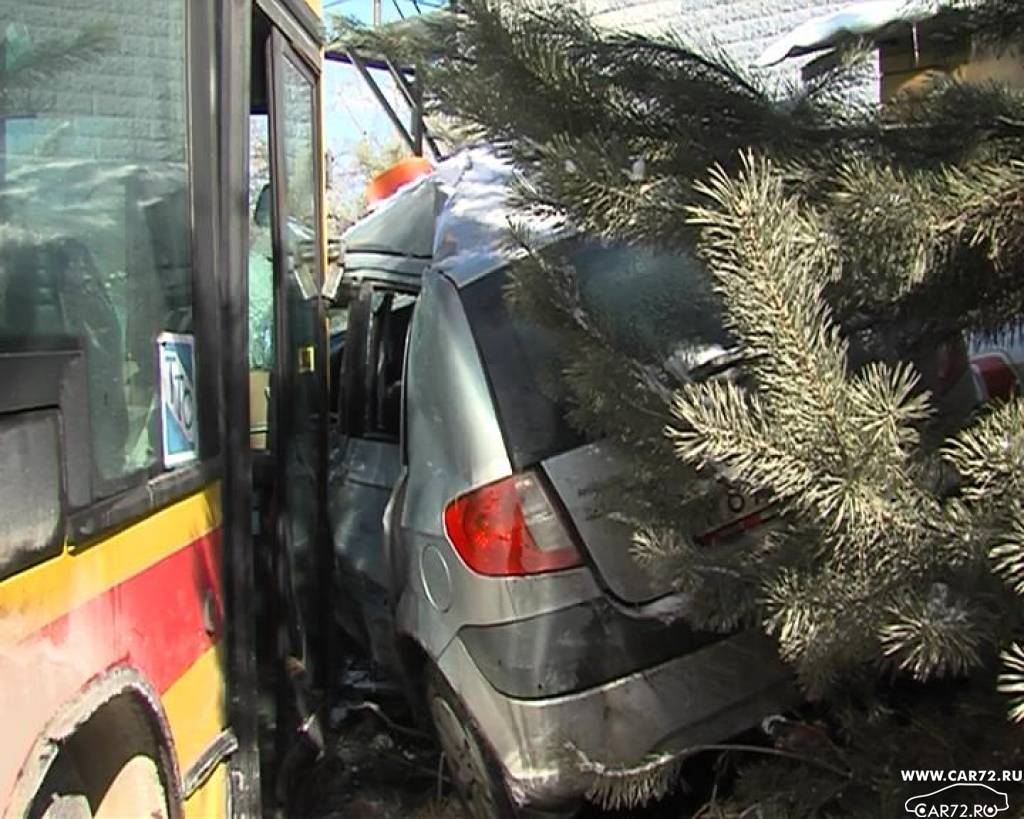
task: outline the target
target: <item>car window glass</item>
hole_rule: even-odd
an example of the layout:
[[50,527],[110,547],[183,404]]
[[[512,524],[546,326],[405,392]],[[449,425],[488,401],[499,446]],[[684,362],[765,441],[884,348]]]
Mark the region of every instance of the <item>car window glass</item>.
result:
[[586,243],[568,256],[579,276],[580,296],[583,306],[608,334],[616,348],[642,361],[660,363],[673,356],[690,361],[712,351],[720,351],[732,343],[722,325],[720,306],[702,265],[692,256],[678,252],[671,253],[643,247]]
[[[545,251],[551,257],[570,262],[576,271],[582,305],[620,350],[642,361],[667,367],[676,362],[688,368],[728,348],[732,342],[723,327],[719,305],[701,265],[694,257],[631,246],[576,241]],[[567,422],[568,397],[561,375],[566,365],[558,336],[521,311],[509,309],[504,290],[511,271],[507,267],[487,275],[462,289],[462,300],[484,361],[511,457],[517,469],[584,443],[585,437]]]
[[367,364],[372,370],[370,377],[373,387],[368,391],[370,426],[370,432],[397,442],[399,435],[401,394],[405,346],[416,298],[407,294],[389,293],[386,300],[381,302],[375,312],[376,333],[375,338],[376,349]]

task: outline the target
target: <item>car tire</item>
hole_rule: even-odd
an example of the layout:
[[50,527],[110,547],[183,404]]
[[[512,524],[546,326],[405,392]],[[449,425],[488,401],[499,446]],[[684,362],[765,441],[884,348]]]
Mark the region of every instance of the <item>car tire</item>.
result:
[[430,665],[426,673],[425,688],[427,705],[448,770],[467,815],[473,819],[516,819],[519,815],[508,794],[500,767],[459,698],[438,669]]

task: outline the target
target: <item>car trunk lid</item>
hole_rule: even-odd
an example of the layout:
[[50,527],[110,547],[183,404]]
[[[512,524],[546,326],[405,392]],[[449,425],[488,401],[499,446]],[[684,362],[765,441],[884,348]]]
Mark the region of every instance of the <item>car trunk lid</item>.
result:
[[[542,461],[542,467],[577,532],[599,580],[614,597],[628,604],[646,604],[675,591],[672,574],[647,568],[630,554],[636,527],[603,507],[602,498],[608,487],[629,479],[625,466],[627,462],[616,445],[608,441],[600,441],[575,448]],[[709,550],[724,543],[755,534],[774,517],[768,499],[763,496],[749,496],[723,481],[705,481],[706,492],[687,502],[684,512],[698,534],[698,542]]]

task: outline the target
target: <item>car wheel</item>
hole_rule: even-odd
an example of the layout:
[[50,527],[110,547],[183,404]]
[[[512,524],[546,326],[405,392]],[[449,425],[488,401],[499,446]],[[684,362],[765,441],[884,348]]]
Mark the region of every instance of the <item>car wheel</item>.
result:
[[461,701],[438,670],[430,666],[426,676],[426,697],[432,719],[447,766],[458,794],[469,816],[473,819],[515,819],[517,813],[509,798],[499,766],[479,734]]

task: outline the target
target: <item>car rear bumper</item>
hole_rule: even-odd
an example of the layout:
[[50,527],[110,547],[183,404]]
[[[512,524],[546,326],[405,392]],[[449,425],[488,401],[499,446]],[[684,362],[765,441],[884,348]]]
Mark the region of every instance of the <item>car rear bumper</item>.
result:
[[623,769],[651,762],[653,755],[676,753],[705,744],[722,741],[755,725],[764,716],[794,704],[796,696],[788,670],[778,658],[772,641],[752,631],[738,634],[663,663],[576,693],[540,699],[513,698],[497,691],[482,674],[461,639],[455,639],[438,660],[439,667],[460,697],[502,766],[512,796],[518,803],[551,809],[585,795],[595,782],[594,768]]
[[494,689],[510,698],[528,700],[552,698],[595,688],[695,651],[726,638],[722,634],[695,631],[682,619],[666,623],[654,617],[640,617],[599,597],[548,612],[503,623],[478,626],[465,626],[457,633],[475,665]]

